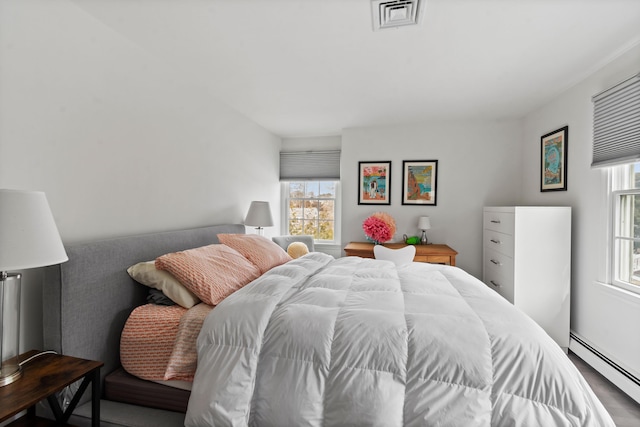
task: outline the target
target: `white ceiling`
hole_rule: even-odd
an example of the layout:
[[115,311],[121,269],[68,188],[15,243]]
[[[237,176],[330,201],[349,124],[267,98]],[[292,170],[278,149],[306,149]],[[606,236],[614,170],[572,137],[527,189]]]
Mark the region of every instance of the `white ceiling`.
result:
[[372,30],[370,0],[73,0],[77,6],[130,41],[167,62],[187,81],[192,81],[275,134],[285,137],[336,135],[344,128],[438,120],[519,118],[562,92],[640,41],[640,0],[427,0],[421,25],[377,31]]

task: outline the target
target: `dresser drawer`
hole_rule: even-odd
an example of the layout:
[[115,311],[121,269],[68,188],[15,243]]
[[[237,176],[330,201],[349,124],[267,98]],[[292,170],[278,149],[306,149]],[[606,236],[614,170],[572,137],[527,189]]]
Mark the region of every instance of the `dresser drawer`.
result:
[[513,304],[514,292],[514,264],[512,258],[492,249],[484,247],[484,281],[489,287],[495,290]]
[[507,234],[490,230],[484,230],[483,237],[483,246],[499,252],[512,257],[514,252],[514,236],[511,234]]
[[513,281],[514,273],[514,267],[513,258],[512,258],[501,253],[485,247],[484,252],[484,267],[485,271],[490,271],[496,274],[495,275],[504,276],[505,279]]
[[514,301],[514,283],[511,275],[511,279],[508,275],[499,274],[501,272],[490,269],[486,269],[484,275],[484,281],[488,287],[494,290],[512,304]]
[[484,211],[484,221],[483,228],[487,230],[491,230],[503,233],[510,234],[514,234],[515,224],[515,215],[512,213],[506,212],[488,211]]
[[413,262],[422,262],[436,264],[440,264],[451,265],[451,257],[447,255],[430,255],[426,256],[416,255]]

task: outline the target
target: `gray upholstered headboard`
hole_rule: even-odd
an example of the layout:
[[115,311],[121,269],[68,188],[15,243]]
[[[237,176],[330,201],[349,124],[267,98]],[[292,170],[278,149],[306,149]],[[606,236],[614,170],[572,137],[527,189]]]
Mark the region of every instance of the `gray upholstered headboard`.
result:
[[102,378],[120,365],[119,352],[120,335],[127,317],[134,308],[145,303],[148,289],[132,280],[125,269],[138,262],[152,260],[163,254],[211,244],[218,243],[217,233],[245,233],[244,225],[228,224],[191,229],[116,238],[105,240],[67,245],[66,250],[70,261],[46,269],[43,288],[44,340],[45,349],[72,356],[105,362],[101,373]]

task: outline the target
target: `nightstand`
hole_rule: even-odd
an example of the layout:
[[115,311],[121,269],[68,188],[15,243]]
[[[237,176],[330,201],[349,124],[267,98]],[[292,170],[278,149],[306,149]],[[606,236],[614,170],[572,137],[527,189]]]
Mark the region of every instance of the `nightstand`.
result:
[[[92,383],[92,427],[100,427],[100,369],[104,363],[55,354],[43,354],[25,363],[22,367],[23,372],[22,377],[15,382],[0,388],[0,423],[27,409],[27,414],[8,425],[12,427],[21,426],[42,426],[65,425],[78,402],[88,385]],[[55,394],[79,379],[83,380],[71,403],[64,413],[60,407]],[[57,420],[55,421],[35,416],[35,405],[46,397]],[[18,356],[18,360],[23,361],[40,352],[33,350]]]
[[[426,245],[414,245],[416,249],[416,254],[414,258],[414,262],[422,262],[455,266],[457,252],[445,244],[430,244]],[[350,242],[344,249],[347,256],[357,256],[365,258],[374,258],[373,250],[374,244],[365,242]],[[404,243],[390,243],[388,244],[383,244],[383,246],[393,249],[399,249],[408,245]]]

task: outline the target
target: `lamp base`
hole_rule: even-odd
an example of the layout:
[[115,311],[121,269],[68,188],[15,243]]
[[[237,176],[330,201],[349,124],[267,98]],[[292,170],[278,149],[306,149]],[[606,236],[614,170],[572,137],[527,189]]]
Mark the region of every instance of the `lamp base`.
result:
[[18,361],[19,347],[20,302],[21,274],[19,273],[0,271],[0,340],[3,340],[0,344],[0,387],[13,383],[23,375]]
[[426,235],[426,231],[424,230],[422,230],[422,235],[420,240],[420,244],[422,245],[426,245],[428,244],[428,240]]
[[12,365],[2,364],[2,367],[0,369],[0,387],[5,386],[14,382],[19,379],[22,375],[22,368],[18,365]]

